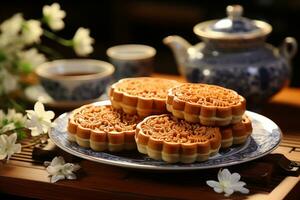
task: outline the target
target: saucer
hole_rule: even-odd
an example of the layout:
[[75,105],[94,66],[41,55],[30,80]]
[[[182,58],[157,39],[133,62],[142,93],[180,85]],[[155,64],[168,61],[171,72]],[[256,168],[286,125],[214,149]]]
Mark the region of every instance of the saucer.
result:
[[27,87],[24,92],[25,98],[29,101],[33,103],[34,103],[39,100],[41,102],[46,106],[48,107],[55,108],[63,110],[71,110],[78,107],[82,106],[82,105],[94,102],[108,99],[108,97],[105,93],[99,97],[100,98],[95,99],[80,101],[59,101],[52,98],[44,89],[41,85],[33,85],[28,87]]

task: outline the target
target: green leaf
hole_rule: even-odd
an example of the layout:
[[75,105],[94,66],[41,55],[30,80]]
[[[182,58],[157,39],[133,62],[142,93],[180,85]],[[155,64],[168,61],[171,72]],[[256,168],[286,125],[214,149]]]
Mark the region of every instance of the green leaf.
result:
[[25,110],[23,106],[15,101],[14,99],[9,98],[8,100],[9,102],[17,112],[25,113]]
[[4,126],[8,124],[9,124],[9,123],[8,119],[4,119],[2,123],[3,125]]
[[15,131],[17,134],[18,141],[19,140],[21,140],[27,137],[27,135],[25,131],[21,129],[19,129]]
[[20,71],[26,74],[28,74],[32,71],[32,67],[30,63],[22,62],[20,62],[19,67]]
[[0,62],[2,62],[6,60],[6,55],[2,52],[0,52]]
[[18,121],[14,123],[14,124],[17,129],[22,128],[26,127],[24,126],[26,125],[21,123],[21,122]]

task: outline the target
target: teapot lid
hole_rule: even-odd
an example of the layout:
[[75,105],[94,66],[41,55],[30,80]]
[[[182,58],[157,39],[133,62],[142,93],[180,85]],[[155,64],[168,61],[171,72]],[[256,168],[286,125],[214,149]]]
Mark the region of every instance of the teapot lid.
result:
[[243,7],[239,5],[229,5],[226,9],[227,13],[227,17],[219,20],[212,20],[204,22],[197,24],[194,28],[194,33],[203,38],[212,39],[226,39],[230,40],[235,39],[254,39],[260,37],[264,37],[269,34],[272,30],[271,25],[265,22],[257,20],[253,20],[246,18],[242,16],[243,12]]

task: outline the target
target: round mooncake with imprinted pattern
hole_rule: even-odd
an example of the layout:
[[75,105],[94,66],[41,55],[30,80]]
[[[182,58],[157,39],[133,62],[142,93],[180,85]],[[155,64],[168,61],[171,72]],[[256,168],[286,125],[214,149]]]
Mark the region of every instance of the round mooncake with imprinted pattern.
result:
[[73,111],[69,118],[68,125],[68,139],[71,141],[76,141],[79,146],[90,148],[96,151],[105,151],[103,150],[116,151],[129,150],[136,149],[136,145],[134,137],[137,123],[140,122],[140,117],[136,115],[125,114],[122,110],[118,110],[114,109],[111,105],[106,105],[98,106],[91,104],[80,107]]
[[166,107],[166,103],[167,93],[169,89],[180,84],[179,82],[172,80],[158,78],[146,77],[140,77],[138,78],[128,78],[119,80],[119,81],[111,86],[109,94],[110,99],[113,107],[117,109],[122,109],[125,113],[132,114],[137,114],[140,116],[144,117],[155,114],[162,114],[167,112]]
[[221,146],[221,135],[219,127],[210,127],[204,126],[198,123],[191,123],[184,121],[186,120],[179,119],[169,114],[162,114],[164,115],[149,116],[137,125],[135,138],[138,150],[141,153],[146,154],[151,158],[158,160],[163,160],[170,163],[182,162],[183,163],[192,163],[196,161],[205,161],[211,156],[216,154],[219,150]]
[[245,98],[240,95],[235,91],[218,86],[215,85],[186,83],[172,88],[168,91],[167,102],[167,110],[172,113],[176,117],[191,122],[199,122],[204,125],[211,126],[225,126],[231,124],[236,124],[242,121],[242,117],[246,110],[246,102]]

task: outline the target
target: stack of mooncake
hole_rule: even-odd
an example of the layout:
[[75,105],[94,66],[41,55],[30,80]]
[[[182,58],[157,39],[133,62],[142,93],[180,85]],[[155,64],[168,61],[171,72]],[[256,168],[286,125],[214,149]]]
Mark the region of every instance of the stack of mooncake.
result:
[[235,91],[214,85],[201,84],[181,83],[171,80],[156,78],[142,77],[140,78],[131,78],[123,79],[112,85],[109,92],[109,96],[111,101],[111,105],[103,106],[97,106],[92,104],[83,106],[73,111],[69,118],[68,128],[69,136],[69,140],[76,141],[78,145],[92,149],[96,151],[113,151],[132,150],[137,148],[140,153],[146,154],[151,158],[158,160],[163,160],[170,163],[182,162],[185,163],[191,163],[197,161],[205,161],[211,156],[217,154],[220,148],[227,148],[237,144],[243,144],[252,132],[252,127],[250,119],[244,114],[246,109],[246,100]]

